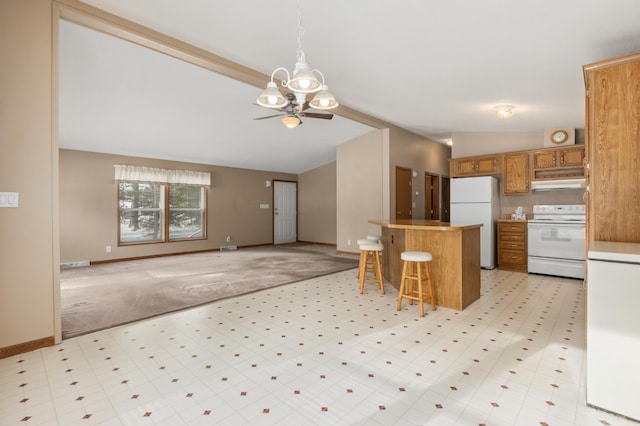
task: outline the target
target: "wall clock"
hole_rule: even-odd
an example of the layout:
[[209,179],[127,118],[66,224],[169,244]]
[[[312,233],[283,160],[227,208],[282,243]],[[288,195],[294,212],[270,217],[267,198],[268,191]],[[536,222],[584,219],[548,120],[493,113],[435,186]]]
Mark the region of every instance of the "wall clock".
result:
[[551,142],[559,145],[565,143],[568,139],[568,133],[564,130],[556,130],[551,133],[550,138]]

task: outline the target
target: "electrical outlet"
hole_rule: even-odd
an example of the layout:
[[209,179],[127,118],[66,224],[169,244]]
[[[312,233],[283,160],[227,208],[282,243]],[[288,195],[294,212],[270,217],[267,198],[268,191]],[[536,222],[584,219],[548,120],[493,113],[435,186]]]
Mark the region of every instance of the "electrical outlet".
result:
[[105,250],[106,250],[107,253],[111,253],[111,246],[106,246]]
[[348,240],[347,243],[347,245],[351,245],[351,240]]
[[229,236],[226,237],[226,242],[231,242],[231,237]]

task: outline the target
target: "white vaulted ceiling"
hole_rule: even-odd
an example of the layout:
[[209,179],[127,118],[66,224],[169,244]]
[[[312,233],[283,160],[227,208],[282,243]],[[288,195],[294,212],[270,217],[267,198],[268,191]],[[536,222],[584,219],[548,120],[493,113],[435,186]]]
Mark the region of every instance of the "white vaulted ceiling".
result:
[[[527,1],[487,0],[403,0],[302,0],[303,47],[308,63],[323,72],[329,86],[341,104],[441,142],[457,131],[539,131],[550,128],[584,128],[584,88],[581,65],[640,51],[640,3],[636,0],[549,0]],[[60,146],[66,148],[297,173],[335,160],[335,146],[372,129],[366,125],[336,115],[332,121],[306,119],[297,129],[286,129],[278,119],[252,120],[274,112],[252,104],[262,89],[252,86],[63,20],[60,30]],[[293,68],[296,58],[298,14],[298,0],[208,0],[88,0],[84,2],[268,75],[277,67]],[[492,108],[500,103],[516,105],[516,114],[506,121],[495,118]]]

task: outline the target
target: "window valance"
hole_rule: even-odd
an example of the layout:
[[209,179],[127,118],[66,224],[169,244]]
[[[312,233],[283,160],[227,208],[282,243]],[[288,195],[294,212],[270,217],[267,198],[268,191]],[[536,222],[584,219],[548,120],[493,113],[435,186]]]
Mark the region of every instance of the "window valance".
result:
[[211,174],[207,172],[202,172],[178,170],[169,170],[139,166],[123,165],[114,165],[115,171],[115,179],[125,181],[155,182],[162,183],[211,186]]

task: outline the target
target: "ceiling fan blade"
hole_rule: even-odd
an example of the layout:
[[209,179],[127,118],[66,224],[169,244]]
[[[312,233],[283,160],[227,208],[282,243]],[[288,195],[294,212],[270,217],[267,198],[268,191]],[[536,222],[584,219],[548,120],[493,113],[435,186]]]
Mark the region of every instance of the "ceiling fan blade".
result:
[[260,120],[272,118],[282,116],[285,114],[275,114],[277,115],[273,115],[262,117],[254,118],[254,120]]
[[316,113],[308,112],[304,112],[300,113],[300,116],[311,118],[327,119],[331,119],[333,118],[333,114]]

